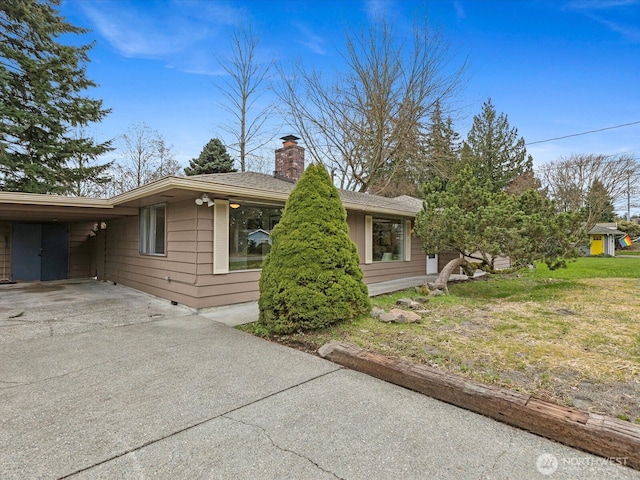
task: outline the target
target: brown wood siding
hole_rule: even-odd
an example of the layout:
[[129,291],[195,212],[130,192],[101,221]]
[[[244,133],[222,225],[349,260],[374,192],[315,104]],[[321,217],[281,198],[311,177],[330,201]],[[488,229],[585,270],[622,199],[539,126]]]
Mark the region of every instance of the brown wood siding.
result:
[[108,222],[105,234],[105,271],[102,279],[129,286],[148,293],[192,307],[197,305],[197,262],[199,248],[204,248],[206,243],[199,241],[196,246],[196,225],[202,229],[201,223],[210,226],[211,209],[199,207],[191,200],[166,204],[166,255],[144,255],[139,253],[139,221],[137,216]]
[[[259,287],[260,270],[240,271],[213,275],[213,209],[195,205],[192,200],[167,204],[167,256],[153,256],[141,255],[138,251],[138,217],[110,221],[105,232],[106,244],[106,270],[100,278],[129,286],[133,288],[195,308],[203,308],[254,301],[259,298]],[[412,238],[412,260],[408,262],[380,262],[365,266],[363,262],[365,236],[364,227],[364,214],[349,214],[348,221],[351,237],[358,247],[366,282],[370,283],[412,276],[424,275],[426,270],[426,256],[421,251],[418,238]],[[100,244],[100,237],[96,243]]]
[[92,270],[92,260],[95,247],[95,235],[92,229],[94,225],[94,222],[88,223],[85,222],[81,223],[74,223],[69,225],[69,273],[68,275],[70,279],[79,278],[85,278],[93,276],[97,273]]
[[[442,271],[445,266],[452,260],[460,257],[460,253],[456,251],[450,251],[446,252],[438,253],[438,272]],[[462,270],[458,269],[454,273],[458,274]]]
[[[459,259],[460,253],[453,251],[438,254],[438,271],[441,271],[448,262],[458,257]],[[506,257],[500,257],[495,260],[494,266],[498,270],[505,269],[511,266],[510,258]],[[461,269],[457,269],[454,273],[459,274],[464,273]],[[476,261],[476,260],[466,257],[470,261]]]
[[11,224],[8,222],[0,222],[0,268],[2,269],[0,272],[0,280],[7,280],[11,279]]
[[426,275],[426,254],[422,251],[420,240],[413,235],[411,241],[412,248],[411,257],[411,261],[374,262],[370,264],[361,263],[361,268],[365,276],[365,282],[368,284],[403,278]]
[[95,243],[95,247],[93,253],[92,270],[95,270],[98,279],[103,280],[105,279],[105,271],[106,265],[105,261],[106,257],[106,230],[101,228],[96,233]]

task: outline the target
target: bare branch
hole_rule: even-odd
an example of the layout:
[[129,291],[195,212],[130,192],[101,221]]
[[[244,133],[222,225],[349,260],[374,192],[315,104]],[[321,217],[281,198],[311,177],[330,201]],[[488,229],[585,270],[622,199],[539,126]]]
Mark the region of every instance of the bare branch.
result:
[[416,24],[410,41],[406,44],[395,35],[392,26],[385,20],[370,23],[367,30],[357,33],[347,31],[344,57],[346,69],[335,74],[333,82],[327,84],[319,72],[306,69],[298,62],[291,73],[280,72],[283,78],[283,87],[276,93],[287,108],[286,115],[304,141],[310,156],[316,161],[339,173],[341,187],[366,192],[385,193],[387,188],[401,172],[407,169],[412,159],[421,155],[420,140],[427,128],[430,113],[437,101],[445,99],[454,94],[459,86],[465,67],[451,69],[449,63],[449,44],[425,23]]

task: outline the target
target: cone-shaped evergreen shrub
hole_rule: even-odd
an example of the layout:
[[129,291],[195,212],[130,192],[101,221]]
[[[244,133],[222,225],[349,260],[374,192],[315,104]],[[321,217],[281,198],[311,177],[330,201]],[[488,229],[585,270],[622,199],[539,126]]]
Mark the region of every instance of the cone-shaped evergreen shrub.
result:
[[367,287],[364,283],[357,248],[350,238],[345,211],[338,192],[325,168],[311,164],[306,170],[289,197],[281,219],[271,233],[272,249],[265,259],[260,280],[259,323],[267,332],[285,334],[300,330],[318,329],[339,322],[353,319],[368,312],[370,308]]

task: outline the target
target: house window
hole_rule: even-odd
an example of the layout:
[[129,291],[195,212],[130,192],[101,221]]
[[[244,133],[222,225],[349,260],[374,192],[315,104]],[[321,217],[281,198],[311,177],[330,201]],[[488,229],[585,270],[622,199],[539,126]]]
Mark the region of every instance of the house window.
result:
[[150,255],[165,255],[166,223],[166,204],[156,204],[140,208],[139,217],[139,250],[141,254]]
[[372,247],[373,261],[405,261],[405,221],[397,219],[373,218],[372,225]]
[[271,231],[280,220],[282,213],[282,207],[250,204],[231,204],[229,210],[229,271],[260,269],[266,255],[271,249]]

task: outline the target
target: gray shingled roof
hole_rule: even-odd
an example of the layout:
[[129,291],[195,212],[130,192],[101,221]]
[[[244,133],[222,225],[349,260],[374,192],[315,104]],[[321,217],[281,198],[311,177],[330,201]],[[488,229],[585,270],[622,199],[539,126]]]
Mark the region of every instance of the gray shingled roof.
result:
[[602,235],[606,234],[613,235],[626,235],[626,233],[621,231],[614,228],[602,226],[601,225],[597,225],[587,232],[587,233],[591,235]]
[[[288,194],[293,190],[295,183],[280,179],[269,175],[252,172],[233,172],[231,173],[205,174],[189,177],[195,179],[204,180],[226,185],[241,187],[270,192],[284,193]],[[339,190],[342,202],[349,203],[375,208],[392,209],[415,215],[422,207],[422,201],[416,198],[407,195],[391,198],[365,193],[343,190]]]

